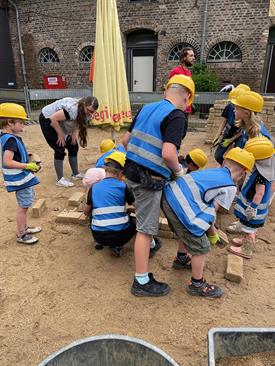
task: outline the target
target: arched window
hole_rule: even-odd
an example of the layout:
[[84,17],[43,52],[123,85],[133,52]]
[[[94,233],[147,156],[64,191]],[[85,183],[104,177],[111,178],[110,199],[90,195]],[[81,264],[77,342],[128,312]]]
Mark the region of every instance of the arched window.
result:
[[83,48],[82,49],[79,54],[79,61],[82,63],[90,63],[92,59],[94,47],[92,46],[87,46]]
[[217,43],[216,45],[212,47],[208,54],[207,61],[208,62],[240,62],[242,57],[240,48],[234,43],[225,41],[223,42]]
[[182,43],[175,45],[169,52],[168,57],[168,61],[179,61],[179,55],[182,50],[187,47],[193,47],[189,44],[187,43]]
[[39,55],[39,62],[42,63],[58,63],[59,61],[58,55],[57,54],[53,49],[49,48],[44,48],[40,50]]

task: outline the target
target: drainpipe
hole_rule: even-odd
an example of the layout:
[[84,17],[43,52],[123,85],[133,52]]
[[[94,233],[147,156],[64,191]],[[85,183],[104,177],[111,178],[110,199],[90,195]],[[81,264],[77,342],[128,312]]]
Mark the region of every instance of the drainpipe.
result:
[[16,15],[17,32],[18,36],[20,55],[22,73],[24,85],[24,92],[26,108],[28,117],[31,117],[31,111],[29,95],[28,90],[28,86],[27,81],[25,64],[23,47],[22,44],[22,37],[21,33],[20,24],[19,13],[18,8],[15,3],[11,0],[8,0],[9,4],[15,9]]
[[204,50],[205,46],[205,42],[207,29],[208,11],[208,0],[204,0],[203,3],[203,24],[201,38],[201,47],[200,58],[200,62],[203,63],[205,62]]

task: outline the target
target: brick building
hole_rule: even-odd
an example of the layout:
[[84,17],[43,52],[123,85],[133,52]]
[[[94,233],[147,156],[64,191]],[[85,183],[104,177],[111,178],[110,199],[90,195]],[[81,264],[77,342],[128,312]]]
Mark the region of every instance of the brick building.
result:
[[[206,61],[209,67],[214,69],[218,75],[221,86],[230,83],[237,84],[241,82],[246,83],[256,90],[275,92],[275,19],[268,16],[269,0],[117,0],[117,4],[124,50],[129,89],[137,91],[160,90],[170,71],[178,62],[178,53],[184,45],[192,46],[198,58]],[[87,87],[91,84],[88,80],[90,62],[95,40],[96,0],[12,0],[0,0],[0,10],[10,34],[10,45],[7,37],[1,42],[0,51],[5,48],[10,57],[3,61],[0,55],[1,74],[6,73],[6,64],[14,65],[16,86],[22,87],[23,83],[21,62],[14,4],[18,9],[25,63],[27,83],[32,88],[43,88],[43,75],[58,75],[66,77],[67,87],[74,88]],[[203,41],[203,25],[205,25],[206,33]]]

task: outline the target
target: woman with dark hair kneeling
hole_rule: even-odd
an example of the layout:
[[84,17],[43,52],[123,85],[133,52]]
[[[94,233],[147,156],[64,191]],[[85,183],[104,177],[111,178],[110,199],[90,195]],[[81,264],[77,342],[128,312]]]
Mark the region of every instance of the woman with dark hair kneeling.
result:
[[83,174],[79,172],[77,158],[78,148],[78,138],[81,147],[87,147],[87,133],[88,121],[92,118],[93,114],[98,108],[98,101],[96,97],[89,97],[91,96],[79,99],[67,97],[56,101],[44,107],[39,117],[40,125],[44,136],[48,144],[54,151],[54,165],[57,177],[56,185],[63,187],[71,187],[75,185],[64,177],[63,172],[63,165],[64,157],[66,156],[65,149],[68,150],[69,163],[72,170],[72,179],[77,180],[83,178]]

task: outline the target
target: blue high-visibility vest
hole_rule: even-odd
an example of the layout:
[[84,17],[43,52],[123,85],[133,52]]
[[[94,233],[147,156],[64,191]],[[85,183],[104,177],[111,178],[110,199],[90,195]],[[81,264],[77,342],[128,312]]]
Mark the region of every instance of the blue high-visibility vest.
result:
[[171,170],[167,167],[162,158],[162,149],[163,141],[160,126],[162,122],[176,107],[167,100],[163,100],[159,102],[149,104],[143,107],[138,115],[128,143],[126,157],[142,166],[160,174],[165,178],[169,178],[171,174]]
[[231,177],[230,171],[227,168],[224,167],[220,168],[216,168],[203,170],[190,173],[166,184],[164,190],[164,195],[170,207],[184,227],[195,236],[200,237],[206,232],[214,221],[216,216],[214,204],[214,197],[211,201],[206,202],[205,197],[206,193],[210,190],[226,187],[235,186],[235,184]]
[[[265,192],[263,196],[262,201],[258,204],[256,204],[251,201],[247,199],[247,195],[250,189],[253,185],[259,173],[256,169],[247,177],[244,183],[239,194],[234,211],[235,216],[242,220],[251,223],[249,224],[261,225],[263,224],[268,213],[269,209],[269,204],[271,192],[271,182],[267,180],[263,177],[265,181]],[[252,220],[247,219],[245,211],[248,206],[250,206],[257,209],[256,217]]]
[[94,231],[119,231],[126,230],[130,224],[129,216],[126,211],[125,200],[126,184],[115,178],[106,178],[101,181],[93,185],[92,189],[91,204],[92,202],[91,225],[91,229]]
[[126,154],[126,151],[123,145],[122,144],[118,144],[115,148],[112,149],[100,156],[98,160],[96,162],[96,168],[103,168],[105,164],[105,158],[106,158],[112,153],[116,151],[122,152]]
[[15,138],[21,158],[21,163],[27,163],[29,159],[28,157],[28,153],[24,144],[19,138],[12,134],[5,133],[0,136],[2,156],[2,172],[5,186],[8,192],[17,191],[29,187],[33,186],[39,183],[38,178],[31,172],[27,170],[20,169],[16,169],[8,168],[4,167],[3,159],[4,155],[4,147],[7,142],[10,138]]

